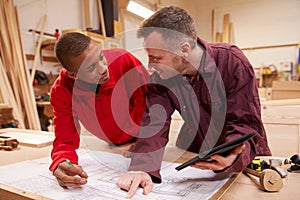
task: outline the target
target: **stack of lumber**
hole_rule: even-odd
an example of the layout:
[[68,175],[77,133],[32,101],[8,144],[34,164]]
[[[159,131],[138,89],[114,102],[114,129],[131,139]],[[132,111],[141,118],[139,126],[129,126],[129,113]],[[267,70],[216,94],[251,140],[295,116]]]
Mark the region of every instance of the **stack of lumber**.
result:
[[6,104],[11,107],[12,107],[14,119],[18,121],[19,128],[38,130],[40,130],[40,124],[36,105],[32,83],[30,79],[29,71],[26,65],[26,59],[23,50],[16,7],[13,4],[13,0],[7,0],[3,1],[0,1],[0,28],[1,32],[0,37],[0,98],[1,102]]
[[298,81],[273,81],[272,84],[272,100],[289,99],[295,99],[300,98],[300,82]]
[[220,42],[231,43],[232,41],[232,24],[230,21],[230,14],[228,13],[224,14],[223,19],[222,32],[216,32],[216,35],[215,32],[215,12],[213,8],[212,12],[211,23],[211,37],[214,43],[215,42]]

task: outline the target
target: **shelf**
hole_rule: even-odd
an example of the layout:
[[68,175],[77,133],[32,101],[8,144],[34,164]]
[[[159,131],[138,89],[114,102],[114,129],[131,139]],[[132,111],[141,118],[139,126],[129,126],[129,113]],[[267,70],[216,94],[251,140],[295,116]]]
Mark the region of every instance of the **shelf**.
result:
[[43,41],[42,40],[41,48],[42,50],[46,49],[44,50],[52,50],[52,51],[54,50],[54,46],[56,42],[56,39],[47,39]]

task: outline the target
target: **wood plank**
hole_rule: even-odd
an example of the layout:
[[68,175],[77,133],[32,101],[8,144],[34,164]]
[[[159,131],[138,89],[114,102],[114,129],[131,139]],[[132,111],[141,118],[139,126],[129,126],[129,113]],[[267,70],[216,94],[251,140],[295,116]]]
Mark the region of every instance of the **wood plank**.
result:
[[31,130],[26,131],[20,130],[13,128],[8,128],[6,129],[0,129],[0,132],[1,136],[5,136],[14,138],[18,140],[20,145],[32,147],[36,147],[38,148],[47,146],[52,145],[54,138],[54,133],[50,132],[43,132]]
[[30,75],[29,77],[29,72],[28,68],[26,64],[25,55],[23,51],[20,28],[19,26],[18,15],[17,7],[12,5],[14,4],[12,2],[11,5],[11,14],[13,19],[13,23],[17,40],[14,45],[16,50],[17,48],[16,55],[18,58],[19,70],[18,70],[20,78],[19,77],[21,91],[24,93],[22,98],[23,98],[24,103],[26,112],[26,115],[28,123],[28,127],[32,129],[39,130],[40,130],[40,123],[39,118],[35,104],[35,100],[33,88],[32,84],[29,81]]
[[291,99],[300,98],[300,91],[293,91],[277,90],[273,90],[272,93],[272,98],[273,100],[286,99]]
[[105,38],[106,36],[106,30],[104,17],[103,12],[101,0],[97,0],[98,12],[99,18],[99,20],[101,27],[102,34]]
[[222,38],[222,42],[229,43],[230,39],[229,38],[230,33],[229,35],[230,23],[230,14],[225,14],[223,18],[223,27]]
[[291,43],[293,44],[289,44],[273,45],[259,46],[249,47],[245,47],[240,49],[244,51],[249,50],[255,50],[264,49],[275,48],[279,48],[292,47],[296,47],[299,45],[296,43]]
[[18,126],[21,128],[25,128],[25,123],[24,125],[22,113],[19,109],[19,106],[18,106],[11,87],[6,73],[3,66],[2,61],[0,58],[0,84],[1,82],[0,88],[0,92],[3,99],[3,102],[9,105],[13,108],[13,114],[14,118],[18,121]]
[[89,0],[84,0],[84,10],[85,22],[86,30],[91,31],[89,30],[93,30],[92,29],[90,22],[90,5]]
[[222,38],[221,40],[222,33],[218,32],[216,32],[216,35],[215,42],[222,42]]
[[288,90],[299,91],[300,89],[300,81],[273,81],[272,84],[272,90]]
[[286,82],[278,81],[273,81],[272,84],[272,100],[283,99],[293,99],[300,98],[300,82],[296,81],[284,81]]
[[[57,59],[55,57],[51,56],[42,56],[42,60],[46,62],[51,62],[58,63]],[[35,56],[36,55],[30,54],[26,54],[26,59],[29,60],[34,60]]]
[[230,21],[229,26],[229,28],[228,33],[229,31],[228,36],[228,43],[232,43],[233,41],[232,40],[233,36],[232,38],[233,33],[232,35],[233,29],[233,25]]
[[4,102],[8,104],[13,107],[13,111],[15,119],[20,123],[18,124],[20,128],[25,128],[23,112],[22,113],[21,101],[19,93],[19,88],[14,74],[18,74],[20,71],[16,72],[15,68],[17,64],[13,64],[13,57],[16,50],[12,48],[10,41],[15,42],[15,38],[11,39],[13,33],[12,28],[13,28],[12,24],[12,19],[13,17],[9,11],[9,7],[8,4],[12,5],[12,2],[0,1],[0,6],[1,10],[0,14],[1,38],[0,36],[1,43],[1,47],[0,49],[1,53],[0,66],[1,70],[2,78],[1,78],[4,83],[4,86],[1,82],[1,89],[2,95]]
[[51,50],[52,51],[54,50],[54,46],[57,40],[55,39],[45,39],[47,40],[43,40],[41,45],[41,49]]
[[3,184],[0,183],[0,199],[3,200],[50,200],[50,199],[33,193],[29,192]]
[[214,9],[212,9],[211,16],[211,41],[214,42],[215,42],[214,34],[215,36],[214,32],[214,28],[215,24],[214,25],[215,18],[214,20],[215,13]]
[[[10,47],[12,51],[10,60],[13,65],[13,66],[8,65],[10,66],[7,67],[11,68],[10,74],[11,78],[10,80],[14,79],[15,84],[14,88],[14,92],[15,96],[19,95],[20,97],[19,107],[21,107],[20,111],[24,108],[23,105],[26,105],[25,110],[31,109],[31,104],[27,101],[29,95],[25,96],[25,94],[28,94],[28,83],[26,77],[24,77],[24,72],[22,67],[24,64],[22,53],[22,50],[20,44],[20,38],[19,31],[17,27],[18,26],[16,12],[15,14],[15,9],[13,5],[13,1],[7,1],[7,4],[4,6],[7,19],[7,23],[9,24],[9,32],[8,36],[10,40]],[[31,124],[32,114],[32,112],[24,114],[24,122],[30,124]],[[25,120],[26,116],[27,117],[28,121]]]
[[123,22],[114,20],[114,30],[115,34],[114,32],[115,37],[119,37],[117,36],[122,34],[123,32],[124,34],[124,26]]
[[47,15],[44,15],[41,28],[41,32],[39,37],[38,44],[36,48],[34,60],[32,68],[31,75],[30,83],[33,83],[36,69],[37,67],[37,63],[40,56],[39,57],[40,53],[41,45],[42,45],[44,29],[47,18]]
[[261,102],[261,106],[267,107],[270,106],[281,106],[296,105],[300,105],[300,98],[295,98],[297,99],[285,99],[273,100],[263,101]]
[[126,9],[129,2],[129,0],[119,0],[118,3],[119,9]]

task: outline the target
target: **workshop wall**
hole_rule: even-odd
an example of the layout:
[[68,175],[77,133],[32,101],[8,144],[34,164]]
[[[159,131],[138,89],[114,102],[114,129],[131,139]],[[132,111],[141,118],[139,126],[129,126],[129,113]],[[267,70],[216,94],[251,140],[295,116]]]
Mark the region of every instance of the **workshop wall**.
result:
[[[286,1],[278,0],[198,0],[159,0],[163,6],[172,5],[177,5],[186,9],[194,18],[196,22],[199,36],[208,41],[212,41],[211,26],[211,13],[213,8],[215,10],[214,25],[215,32],[222,31],[222,18],[225,13],[230,13],[230,20],[233,25],[233,39],[232,43],[242,48],[283,44],[298,43],[300,39],[300,0],[288,0]],[[47,20],[44,31],[52,34],[57,27],[60,30],[77,28],[78,29],[85,29],[83,6],[83,0],[14,0],[15,4],[18,8],[23,45],[26,54],[34,54],[36,44],[38,40],[38,34],[34,35],[27,30],[32,29],[40,30],[43,17],[47,13]],[[288,61],[296,63],[298,52],[298,47],[291,47],[271,49],[253,50],[244,51],[251,62],[255,67],[263,65],[275,64],[277,66],[282,62]],[[148,62],[141,45],[141,41],[136,39],[135,34],[135,30],[139,23],[144,19],[125,13],[125,23],[126,37],[125,48],[133,53],[141,59],[143,63]],[[43,63],[39,64],[38,69],[47,72],[57,73],[61,69],[56,63]],[[98,23],[96,14],[92,14],[91,19],[93,27]],[[91,0],[91,13],[96,13],[96,9]],[[32,61],[28,61],[28,68],[32,67]]]
[[[229,13],[233,27],[232,38],[233,39],[232,43],[242,48],[279,45],[288,44],[295,44],[299,43],[300,37],[300,0],[289,0],[285,1],[279,0],[209,0],[211,1],[201,0],[196,1],[190,0],[186,0],[186,8],[195,19],[197,25],[199,36],[208,41],[212,41],[211,26],[212,9],[215,9],[214,24],[215,32],[222,32],[223,15]],[[272,64],[279,66],[281,62],[294,62],[294,67],[297,62],[298,52],[298,46],[293,46],[291,47],[275,48],[243,51],[255,67]]]
[[[143,48],[142,43],[142,39],[140,39],[136,38],[136,31],[139,25],[144,19],[124,10],[125,28],[124,37],[126,38],[125,45],[126,49],[132,53],[134,55],[139,58],[142,63],[147,67],[148,58],[147,57]],[[186,0],[160,0],[161,5],[163,6],[167,6],[174,5],[179,6],[185,8],[185,4]],[[155,2],[155,0],[151,1]]]
[[[60,30],[68,29],[72,29],[76,28],[83,29],[84,25],[83,0],[62,0],[64,1],[56,0],[14,0],[15,5],[17,6],[18,10],[20,29],[22,37],[22,41],[25,54],[35,54],[36,48],[37,43],[40,35],[27,31],[30,29],[41,30],[42,22],[44,15],[47,15],[44,32],[49,33],[54,33],[56,28]],[[51,73],[55,74],[59,73],[61,67],[59,64],[51,62],[39,62],[37,69],[41,70],[48,74]],[[28,68],[31,69],[33,65],[33,61],[28,61],[27,63]],[[53,51],[49,52],[43,51],[44,56],[48,54],[53,56]],[[45,39],[49,38],[54,39],[48,36],[44,36],[44,40]]]

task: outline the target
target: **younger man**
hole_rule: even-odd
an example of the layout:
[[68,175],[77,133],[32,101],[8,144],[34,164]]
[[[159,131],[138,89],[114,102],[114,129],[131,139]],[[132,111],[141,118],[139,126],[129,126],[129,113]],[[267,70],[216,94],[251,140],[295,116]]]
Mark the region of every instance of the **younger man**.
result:
[[[80,33],[73,32],[62,35],[55,45],[55,53],[57,58],[64,68],[52,87],[50,97],[50,101],[54,111],[54,126],[55,138],[51,155],[53,161],[50,168],[60,185],[64,187],[69,186],[86,184],[88,175],[78,164],[78,157],[75,150],[78,149],[80,142],[80,123],[90,132],[99,138],[106,141],[111,144],[120,145],[134,140],[139,130],[139,124],[145,108],[145,85],[149,76],[148,73],[139,60],[129,53],[121,49],[111,49],[103,50],[90,38]],[[74,163],[74,167],[68,164],[67,159]]]

